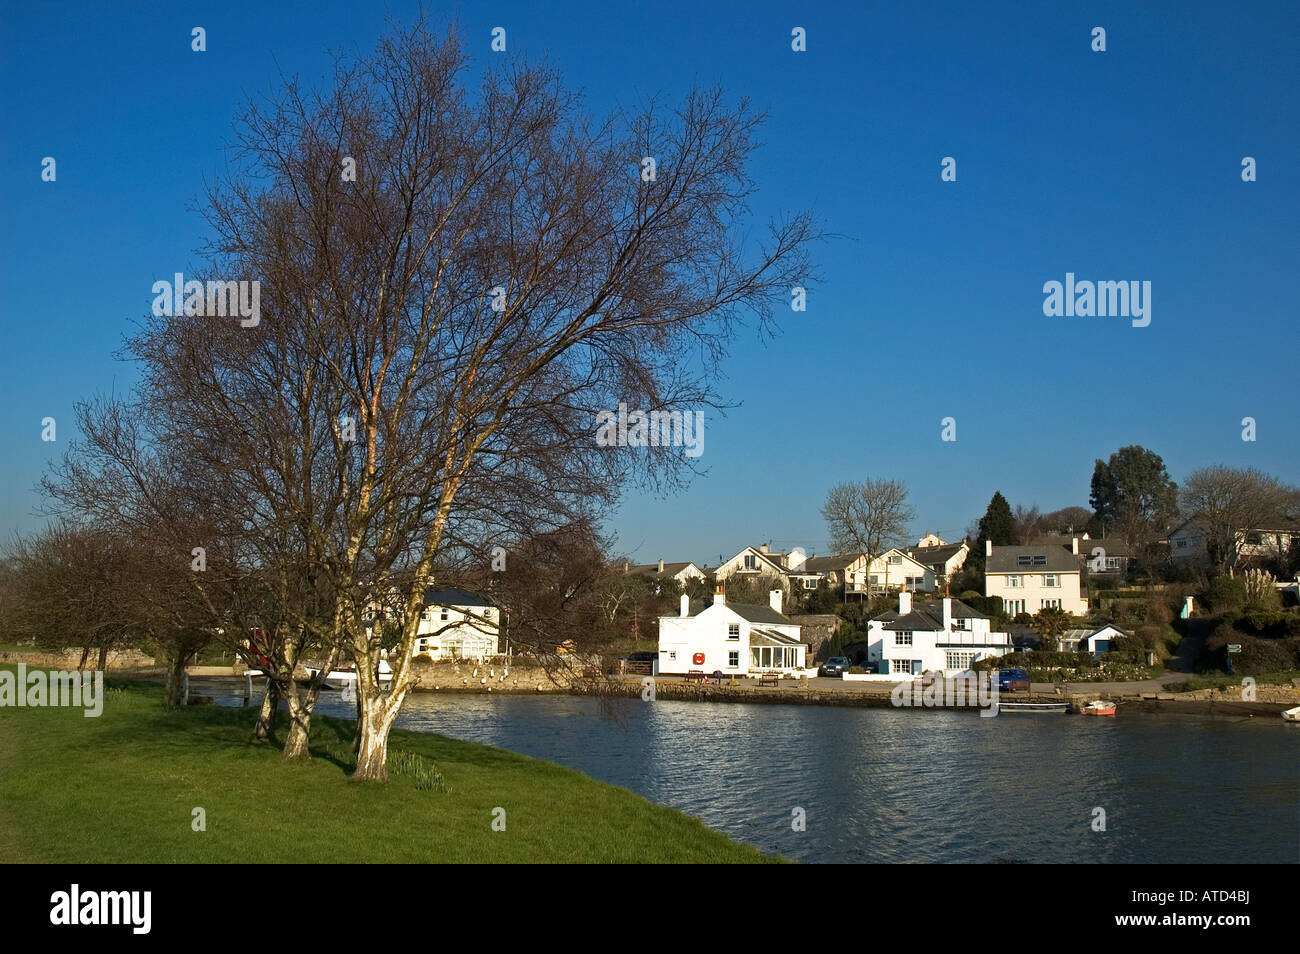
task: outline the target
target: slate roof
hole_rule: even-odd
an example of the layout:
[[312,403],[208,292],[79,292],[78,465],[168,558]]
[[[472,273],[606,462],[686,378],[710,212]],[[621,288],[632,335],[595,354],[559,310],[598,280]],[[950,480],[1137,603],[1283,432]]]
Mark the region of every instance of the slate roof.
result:
[[825,573],[845,569],[860,558],[854,555],[842,555],[840,556],[812,557],[806,560],[801,568],[802,572],[809,573]]
[[[752,623],[757,623],[794,625],[790,619],[772,609],[770,605],[748,604],[728,601],[724,604],[743,618]],[[705,600],[691,600],[688,607],[689,617],[697,616],[714,604],[712,598]],[[677,614],[668,614],[672,616]]]
[[[994,546],[992,555],[986,559],[986,573],[1006,574],[1007,573],[1078,572],[1080,568],[1079,559],[1068,549],[1062,546],[1051,544],[1022,546]],[[1020,565],[1017,559],[1022,556],[1038,556],[1046,558],[1043,563],[1026,565]]]
[[964,543],[928,547],[912,547],[906,553],[913,559],[928,566],[938,564],[944,564],[963,548]]
[[458,588],[445,588],[434,590],[427,590],[424,595],[424,605],[491,607],[495,605],[490,599]]
[[[883,628],[889,630],[914,631],[944,631],[941,603],[931,602],[914,608],[910,613],[899,617],[895,612],[893,621],[887,623]],[[958,599],[951,599],[950,619],[989,619],[987,615],[976,610]],[[888,614],[883,614],[875,619],[883,619]]]
[[[665,562],[663,573],[668,576],[674,576],[692,564],[691,560],[681,562]],[[658,562],[650,564],[640,565],[631,565],[627,571],[631,573],[659,575]]]

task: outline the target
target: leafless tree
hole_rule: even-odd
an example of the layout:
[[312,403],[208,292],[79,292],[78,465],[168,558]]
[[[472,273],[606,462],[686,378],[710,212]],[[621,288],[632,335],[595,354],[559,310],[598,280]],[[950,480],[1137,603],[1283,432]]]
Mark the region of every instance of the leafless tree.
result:
[[872,560],[890,547],[905,541],[909,523],[915,518],[915,511],[907,504],[908,492],[906,485],[900,480],[871,480],[837,485],[828,492],[822,513],[826,521],[832,550],[838,553],[862,553]]
[[1217,569],[1231,569],[1238,555],[1245,531],[1257,529],[1270,529],[1293,525],[1300,516],[1300,490],[1253,468],[1237,469],[1219,464],[1197,470],[1189,476],[1179,491],[1179,507],[1184,517],[1192,521],[1205,538],[1211,563]]
[[[411,659],[425,591],[447,571],[541,526],[559,526],[612,500],[629,477],[671,487],[695,464],[684,444],[611,446],[596,440],[596,412],[628,408],[688,412],[718,405],[712,382],[729,333],[748,316],[770,322],[772,307],[808,278],[809,219],[801,214],[772,225],[764,244],[739,233],[752,185],[745,172],[760,119],[744,103],[728,108],[720,91],[690,93],[680,108],[591,120],[551,71],[516,62],[489,71],[473,95],[462,82],[466,59],[454,34],[435,39],[422,24],[382,40],[375,55],[338,66],[332,91],[310,94],[291,81],[270,107],[252,106],[237,126],[243,167],[211,191],[211,275],[262,281],[260,322],[248,328],[229,318],[166,316],[150,319],[130,347],[145,369],[140,401],[160,446],[184,470],[191,498],[206,497],[229,581],[260,573],[290,632],[340,651],[358,665],[357,779],[385,779],[387,734],[413,682]],[[368,614],[396,588],[403,594],[390,688],[376,674],[384,637]],[[304,581],[313,599],[296,602],[292,591]]]

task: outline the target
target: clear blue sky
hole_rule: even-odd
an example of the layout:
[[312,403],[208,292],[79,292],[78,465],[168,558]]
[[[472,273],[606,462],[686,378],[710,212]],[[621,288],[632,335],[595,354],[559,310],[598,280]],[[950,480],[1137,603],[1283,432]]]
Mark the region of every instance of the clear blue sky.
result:
[[[814,249],[824,282],[810,293],[806,313],[784,312],[776,341],[743,335],[727,361],[722,393],[740,406],[707,423],[701,479],[671,499],[631,494],[608,522],[621,550],[639,558],[708,561],[761,541],[826,553],[820,506],[830,485],[875,476],[906,480],[923,529],[958,538],[995,492],[1045,510],[1086,502],[1093,460],[1134,442],[1161,453],[1176,481],[1203,464],[1253,465],[1292,482],[1300,478],[1296,393],[1300,196],[1300,16],[1294,3],[889,4],[689,3],[533,2],[427,4],[433,22],[459,18],[478,64],[488,62],[491,28],[504,25],[511,50],[548,58],[597,110],[715,82],[771,112],[753,172],[762,187],[755,214],[810,207],[839,238]],[[414,3],[233,3],[7,3],[0,18],[0,264],[3,373],[0,377],[0,533],[36,528],[34,482],[72,436],[74,401],[131,384],[135,372],[112,355],[151,301],[151,282],[195,264],[206,226],[193,211],[205,181],[223,166],[233,116],[246,97],[271,91],[280,72],[323,78],[329,49],[370,50],[389,13],[409,23]],[[1152,325],[1141,329],[1122,319],[1044,317],[1042,284],[1070,271],[1082,279],[1152,281]],[[941,157],[957,158],[957,182],[940,182]],[[208,52],[190,52],[191,27],[206,28]],[[40,441],[40,420],[56,417],[59,442]],[[1257,158],[1258,182],[1240,180],[1242,156]],[[807,28],[808,52],[790,51],[792,27]],[[958,441],[940,441],[940,419],[957,418]],[[57,183],[40,181],[42,157],[57,159]],[[1242,417],[1258,419],[1258,441],[1240,440]],[[1091,52],[1092,27],[1107,29],[1107,52]]]

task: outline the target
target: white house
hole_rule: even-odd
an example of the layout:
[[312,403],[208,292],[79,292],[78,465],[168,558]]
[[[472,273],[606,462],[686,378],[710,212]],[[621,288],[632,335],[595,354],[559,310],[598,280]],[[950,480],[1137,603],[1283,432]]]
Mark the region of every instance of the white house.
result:
[[975,661],[991,656],[1001,656],[1013,650],[1008,633],[991,632],[991,619],[959,600],[949,598],[913,607],[911,592],[901,592],[898,613],[889,612],[868,622],[868,660],[876,663],[880,674],[898,674],[909,676],[931,671],[941,671],[947,676],[969,671]]
[[994,546],[986,540],[986,564],[985,595],[1002,597],[1006,613],[1013,616],[1021,612],[1036,614],[1044,608],[1057,607],[1072,615],[1086,615],[1088,602],[1081,597],[1081,569],[1078,538],[1072,538],[1071,548],[1054,544],[1022,546]]
[[623,568],[625,574],[647,575],[657,578],[670,578],[680,584],[684,584],[691,580],[706,580],[706,574],[697,565],[690,561],[680,562],[666,562],[661,559],[655,564],[635,565],[625,562]]
[[904,590],[910,592],[920,591],[933,592],[936,587],[935,575],[932,569],[897,548],[893,548],[876,557],[871,561],[865,573],[858,574],[861,583],[865,583],[870,592],[893,591]]
[[963,566],[969,554],[969,546],[965,541],[955,544],[947,544],[934,534],[928,534],[919,541],[917,546],[908,549],[907,556],[930,569],[937,586],[941,586]]
[[1210,564],[1210,544],[1216,538],[1222,541],[1225,548],[1231,551],[1227,555],[1228,564],[1234,564],[1240,560],[1258,560],[1285,556],[1300,535],[1300,525],[1284,519],[1273,522],[1272,526],[1228,531],[1226,527],[1222,533],[1214,534],[1198,518],[1191,518],[1169,534],[1170,557],[1175,561],[1202,566]]
[[439,589],[426,592],[413,653],[436,659],[468,659],[483,660],[499,654],[499,609],[488,599],[460,589]]
[[797,550],[790,553],[771,551],[767,543],[757,547],[746,547],[730,559],[721,562],[714,572],[714,577],[718,584],[733,576],[753,577],[768,576],[779,578],[785,583],[789,583],[789,571],[793,569],[797,570],[802,567],[803,559],[802,554]]
[[812,556],[803,561],[799,570],[791,572],[793,577],[801,580],[805,589],[815,589],[821,580],[826,580],[833,589],[847,593],[854,592],[853,585],[866,571],[867,561],[864,554],[821,557]]
[[1086,652],[1098,657],[1108,651],[1117,638],[1127,638],[1131,635],[1123,630],[1110,624],[1097,628],[1067,629],[1062,635],[1062,651],[1067,652]]
[[801,640],[801,627],[782,614],[782,589],[771,590],[769,606],[728,603],[720,583],[711,603],[697,601],[693,604],[682,594],[680,615],[659,618],[659,653],[658,672],[662,674],[684,674],[695,669],[711,674],[717,670],[732,676],[772,672],[791,674],[806,667],[808,647]]

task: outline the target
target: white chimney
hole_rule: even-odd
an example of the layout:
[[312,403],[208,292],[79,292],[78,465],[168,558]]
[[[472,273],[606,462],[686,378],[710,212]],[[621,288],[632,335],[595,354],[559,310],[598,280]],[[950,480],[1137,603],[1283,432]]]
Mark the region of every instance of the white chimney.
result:
[[779,588],[773,588],[769,594],[769,602],[772,609],[778,613],[782,613],[783,590]]
[[990,540],[986,540],[985,547],[985,551],[986,557],[992,556],[992,552],[993,546]]
[[900,616],[910,614],[912,607],[912,593],[905,591],[901,591],[899,597],[899,611]]
[[713,600],[714,604],[725,604],[724,585],[720,583],[716,586]]
[[689,616],[689,594],[683,593],[680,599],[680,615],[683,619]]
[[659,559],[658,564],[658,573],[661,574],[664,572],[664,563],[663,559]]
[[765,543],[760,545],[760,552],[766,555],[769,551],[769,545]]
[[943,628],[945,632],[951,630],[952,615],[951,598],[944,598],[942,601],[942,618]]
[[1072,554],[1078,557],[1079,553],[1079,537],[1072,537]]

